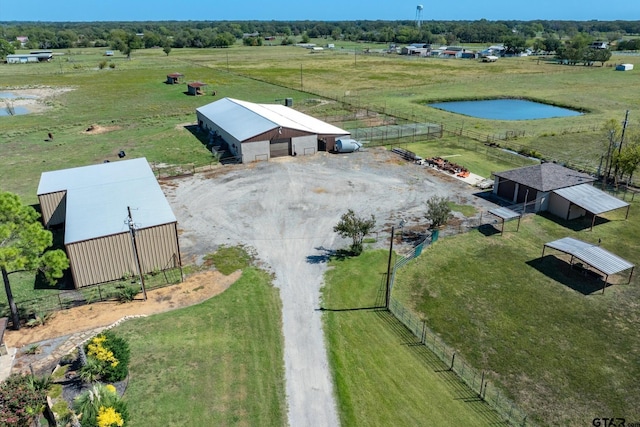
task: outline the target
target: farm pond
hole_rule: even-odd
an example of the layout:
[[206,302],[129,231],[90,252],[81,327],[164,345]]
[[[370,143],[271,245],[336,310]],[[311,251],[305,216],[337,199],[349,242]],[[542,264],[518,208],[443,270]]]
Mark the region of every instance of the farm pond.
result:
[[532,101],[519,99],[494,99],[490,100],[464,101],[458,101],[435,103],[427,104],[428,106],[450,112],[482,119],[501,120],[529,120],[562,117],[568,117],[582,115],[583,113],[579,111],[569,109]]

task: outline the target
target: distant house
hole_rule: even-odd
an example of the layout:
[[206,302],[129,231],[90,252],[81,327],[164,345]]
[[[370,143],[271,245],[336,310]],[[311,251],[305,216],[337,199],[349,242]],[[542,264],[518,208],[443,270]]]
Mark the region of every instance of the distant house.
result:
[[20,42],[21,47],[24,48],[28,42],[29,40],[30,39],[26,36],[19,36],[15,39],[19,42]]
[[195,96],[200,95],[204,95],[204,89],[207,85],[208,84],[202,82],[196,81],[197,82],[192,82],[187,84],[187,94]]
[[402,55],[419,56],[429,56],[430,52],[430,48],[423,47],[419,47],[412,45],[410,45],[402,48],[400,54]]
[[608,42],[604,41],[593,41],[589,46],[589,48],[596,49],[607,49],[608,47]]
[[259,36],[259,32],[254,32],[250,33],[243,33],[242,38],[258,37]]
[[104,55],[107,56],[112,56],[114,55],[114,51],[110,50],[106,50]]
[[172,73],[167,75],[167,78],[166,83],[169,84],[177,84],[181,83],[184,76],[183,74],[176,72],[177,73]]

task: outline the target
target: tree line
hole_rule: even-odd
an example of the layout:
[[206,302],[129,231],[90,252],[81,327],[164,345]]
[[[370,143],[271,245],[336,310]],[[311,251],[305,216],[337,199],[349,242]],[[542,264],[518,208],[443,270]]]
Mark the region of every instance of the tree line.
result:
[[389,43],[405,43],[420,42],[438,44],[477,43],[496,43],[515,35],[527,39],[552,37],[560,40],[584,34],[594,39],[612,42],[627,37],[634,34],[640,34],[640,21],[491,21],[484,19],[476,21],[425,21],[419,27],[412,21],[318,21],[180,21],[132,22],[0,22],[0,39],[12,44],[16,50],[21,47],[16,37],[28,37],[24,49],[65,49],[79,47],[115,47],[133,35],[139,35],[136,48],[145,48],[169,46],[176,48],[200,48],[229,46],[249,34],[258,34],[261,38],[273,36],[285,41],[293,37],[323,38],[336,40],[367,41]]

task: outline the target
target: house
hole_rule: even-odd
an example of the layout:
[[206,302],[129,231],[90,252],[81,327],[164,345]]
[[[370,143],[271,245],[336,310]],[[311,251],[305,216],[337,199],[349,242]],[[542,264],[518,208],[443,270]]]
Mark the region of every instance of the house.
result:
[[430,48],[420,47],[419,47],[411,45],[409,46],[403,47],[400,52],[401,55],[420,56],[422,57],[429,56],[430,52]]
[[593,41],[589,46],[589,48],[596,49],[607,49],[608,47],[608,42],[604,41]]
[[197,82],[192,82],[187,84],[187,94],[190,95],[196,96],[197,95],[204,95],[204,89],[207,85],[208,84],[202,82],[196,81]]
[[17,36],[16,39],[20,44],[21,48],[25,48],[27,43],[29,42],[29,38],[26,36]]
[[[297,111],[285,105],[275,104],[258,104],[230,98],[224,98],[195,109],[199,128],[208,132],[211,143],[220,145],[233,156],[239,158],[243,162],[253,162],[283,156],[313,155],[318,151],[334,151],[336,138],[350,136],[349,132]],[[284,101],[292,104],[289,97]]]
[[588,213],[592,214],[594,223],[597,215],[629,206],[629,204],[610,195],[596,188],[591,184],[596,180],[591,176],[554,163],[542,163],[540,164],[494,173],[495,178],[493,192],[496,195],[514,204],[524,204],[528,206],[533,206],[533,212],[547,211],[554,215],[567,220],[575,219],[584,216]]
[[[180,266],[181,262],[178,241],[177,221],[146,159],[137,158],[42,173],[38,188],[38,194],[44,225],[50,227],[64,225],[64,242],[75,287],[79,288],[120,279],[125,276],[138,274],[138,261],[143,274]],[[137,252],[133,249],[129,218],[129,208],[135,233]]]

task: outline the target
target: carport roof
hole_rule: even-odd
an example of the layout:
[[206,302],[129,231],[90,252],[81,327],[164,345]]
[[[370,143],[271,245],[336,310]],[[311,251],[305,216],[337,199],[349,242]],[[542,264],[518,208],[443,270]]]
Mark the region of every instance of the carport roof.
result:
[[283,105],[275,104],[257,104],[230,98],[224,98],[196,109],[196,111],[208,118],[222,128],[237,140],[243,141],[280,127],[294,129],[312,134],[327,135],[349,135],[349,132]]
[[589,184],[583,184],[552,191],[572,203],[596,215],[629,206],[629,203],[625,202],[602,191]]
[[619,257],[596,245],[585,242],[570,237],[566,237],[561,239],[547,243],[543,246],[552,248],[571,255],[607,275],[615,274],[633,268],[633,264]]
[[66,192],[65,244],[74,243],[129,231],[127,220],[127,207],[131,208],[133,218],[136,228],[145,228],[175,222],[176,218],[145,158],[139,158],[42,173],[38,191],[38,195],[65,190]]
[[595,181],[595,178],[554,163],[546,163],[494,173],[495,176],[527,186],[536,190],[546,192],[558,189]]

